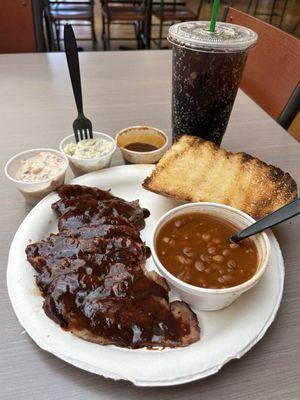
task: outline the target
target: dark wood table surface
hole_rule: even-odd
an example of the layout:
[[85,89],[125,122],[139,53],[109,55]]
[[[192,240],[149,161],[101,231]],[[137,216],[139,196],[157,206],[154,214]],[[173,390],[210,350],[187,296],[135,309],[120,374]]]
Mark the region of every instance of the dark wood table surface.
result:
[[[8,297],[6,283],[6,270],[9,247],[15,232],[30,208],[9,181],[4,177],[3,166],[8,158],[19,151],[40,146],[57,148],[59,141],[70,132],[76,112],[64,54],[0,55],[0,118],[1,140],[0,150],[1,170],[0,212],[1,216],[0,323],[1,330],[0,351],[0,400],[42,400],[145,399],[191,399],[212,400],[216,399],[237,400],[300,400],[300,218],[289,221],[274,229],[285,259],[286,278],[283,299],[277,318],[262,340],[241,359],[228,363],[218,374],[202,380],[181,386],[165,388],[138,388],[127,382],[106,379],[78,369],[39,349],[23,330],[15,316]],[[123,127],[139,124],[147,124],[155,126],[170,133],[170,105],[171,53],[167,51],[87,53],[80,54],[86,115],[93,120],[95,130],[106,132],[113,135]],[[223,143],[225,149],[246,151],[291,173],[299,185],[300,179],[300,148],[297,142],[243,93],[239,92]],[[118,152],[114,157],[113,166],[122,163]]]

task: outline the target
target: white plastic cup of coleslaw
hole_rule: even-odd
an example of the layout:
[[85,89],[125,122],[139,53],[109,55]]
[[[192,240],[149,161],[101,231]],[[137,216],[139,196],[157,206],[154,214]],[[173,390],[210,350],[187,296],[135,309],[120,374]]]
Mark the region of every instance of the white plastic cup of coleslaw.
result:
[[[103,152],[103,154],[101,154],[93,148],[85,148],[85,143],[91,142],[85,140],[78,142],[81,144],[81,148],[82,152],[77,151],[78,155],[74,154],[75,155],[68,154],[67,149],[70,144],[76,144],[75,141],[74,134],[70,135],[66,137],[60,142],[59,147],[60,151],[68,158],[70,166],[74,175],[78,176],[94,171],[100,170],[104,168],[109,167],[111,162],[112,157],[116,149],[116,143],[114,139],[110,136],[104,133],[97,132],[93,131],[93,139],[101,139],[104,143],[108,143],[108,150]],[[84,155],[85,151],[89,156]]]
[[17,187],[28,203],[35,205],[45,196],[63,184],[65,180],[65,176],[69,163],[67,157],[58,150],[46,148],[38,148],[36,149],[32,149],[19,153],[8,160],[4,169],[6,175],[11,181],[15,183]]

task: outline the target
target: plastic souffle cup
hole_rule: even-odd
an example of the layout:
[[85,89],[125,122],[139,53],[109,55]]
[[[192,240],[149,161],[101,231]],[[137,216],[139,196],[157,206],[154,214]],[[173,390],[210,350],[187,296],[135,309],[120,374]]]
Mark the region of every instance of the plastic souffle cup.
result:
[[80,159],[74,156],[69,155],[65,151],[65,147],[69,144],[75,142],[74,134],[70,135],[66,137],[60,142],[59,147],[60,151],[68,158],[70,165],[71,169],[75,176],[79,176],[90,172],[100,170],[104,168],[109,167],[114,153],[116,149],[116,141],[110,136],[104,133],[98,132],[93,131],[93,139],[101,138],[110,142],[114,145],[113,146],[112,150],[108,153],[100,157],[87,159]]
[[[35,149],[32,149],[19,153],[8,160],[5,166],[5,174],[11,181],[15,183],[18,189],[22,194],[28,203],[34,205],[38,203],[41,199],[54,190],[60,186],[64,184],[65,179],[65,175],[69,165],[68,158],[64,154],[57,150],[48,148],[39,148]],[[30,158],[39,153],[40,152],[49,152],[59,156],[64,160],[64,165],[62,169],[55,175],[46,180],[30,182],[26,182],[19,180],[15,178],[17,172],[20,167],[22,161]]]
[[153,259],[158,270],[165,278],[182,300],[191,305],[191,307],[197,310],[210,311],[219,310],[228,306],[233,302],[241,295],[252,288],[259,282],[266,270],[268,263],[270,252],[270,243],[267,234],[263,232],[253,236],[252,237],[258,252],[258,266],[254,275],[247,281],[239,285],[222,289],[212,289],[199,287],[183,282],[168,271],[160,261],[156,252],[156,241],[157,235],[163,225],[168,221],[176,216],[192,212],[196,212],[217,217],[228,222],[239,231],[254,223],[256,221],[247,214],[239,210],[232,207],[216,203],[202,202],[194,203],[184,204],[169,211],[158,220],[154,229],[152,237],[151,250]]

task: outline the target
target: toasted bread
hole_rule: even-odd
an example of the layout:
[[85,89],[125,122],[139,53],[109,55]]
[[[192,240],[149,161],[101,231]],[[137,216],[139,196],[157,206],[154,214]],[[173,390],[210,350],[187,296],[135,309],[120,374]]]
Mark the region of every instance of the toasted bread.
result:
[[214,143],[202,140],[196,137],[184,135],[169,149],[159,162],[150,177],[146,178],[143,184],[144,188],[159,194],[170,196],[180,200],[193,202],[200,201],[207,201],[220,203],[232,206],[246,212],[256,219],[261,218],[295,199],[297,195],[297,185],[290,175],[275,167],[267,164],[245,153],[232,153],[218,147]]

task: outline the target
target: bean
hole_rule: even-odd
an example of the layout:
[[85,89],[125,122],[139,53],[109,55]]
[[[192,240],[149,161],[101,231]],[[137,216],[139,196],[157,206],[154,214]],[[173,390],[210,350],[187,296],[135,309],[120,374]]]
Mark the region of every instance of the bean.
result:
[[219,283],[224,283],[223,277],[218,277],[217,279]]
[[174,238],[179,238],[179,235],[175,234],[172,234],[171,237]]
[[183,248],[183,254],[188,257],[192,257],[194,254],[193,249],[191,247],[187,247],[187,246]]
[[194,265],[196,269],[200,272],[203,272],[205,269],[205,265],[200,261],[196,261]]
[[238,249],[240,247],[239,244],[235,243],[230,243],[229,245],[231,249]]
[[170,240],[170,238],[169,237],[165,237],[162,239],[164,243],[168,244]]
[[205,268],[204,272],[207,274],[211,273],[211,269],[209,268]]
[[162,255],[166,255],[166,251],[164,250],[160,253],[162,253]]
[[199,278],[197,282],[199,285],[203,286],[203,285],[207,286],[207,283],[205,279],[201,278]]
[[210,256],[205,254],[201,254],[200,259],[205,262],[209,263],[211,261],[211,257]]
[[169,246],[171,247],[175,247],[176,243],[174,239],[170,239],[168,243]]
[[218,272],[220,275],[224,274],[225,272],[225,270],[223,269],[219,269]]
[[206,241],[210,240],[211,236],[207,233],[203,233],[205,234],[202,234],[202,239]]
[[192,278],[190,274],[186,274],[182,279],[184,282],[189,283],[191,282]]
[[177,277],[178,279],[182,279],[182,276],[183,278],[186,273],[186,271],[184,270],[178,274]]
[[226,257],[230,255],[231,254],[229,250],[228,249],[224,249],[226,250],[223,250],[222,255]]
[[223,282],[228,283],[232,281],[233,280],[233,276],[228,274],[224,275],[221,277],[223,278]]
[[191,236],[190,236],[186,234],[185,236],[184,234],[183,238],[186,240],[190,240],[191,238]]
[[180,228],[182,225],[182,221],[181,220],[177,220],[177,222],[176,220],[174,224],[176,228]]
[[217,249],[216,248],[212,246],[213,247],[209,247],[208,249],[208,253],[211,254],[211,255],[216,253]]
[[178,274],[177,277],[179,279],[185,282],[190,282],[192,277],[191,278],[191,274],[188,271],[184,270]]
[[184,256],[178,255],[175,258],[182,264],[186,265],[190,265],[192,264],[192,260],[191,260],[188,258]]
[[227,263],[227,266],[230,268],[235,268],[237,267],[237,263],[236,261],[231,259],[231,261],[230,259]]
[[214,242],[212,243],[219,244],[223,242],[218,238],[215,238],[212,240]]
[[215,262],[220,263],[224,262],[224,257],[221,255],[214,255],[212,258]]

